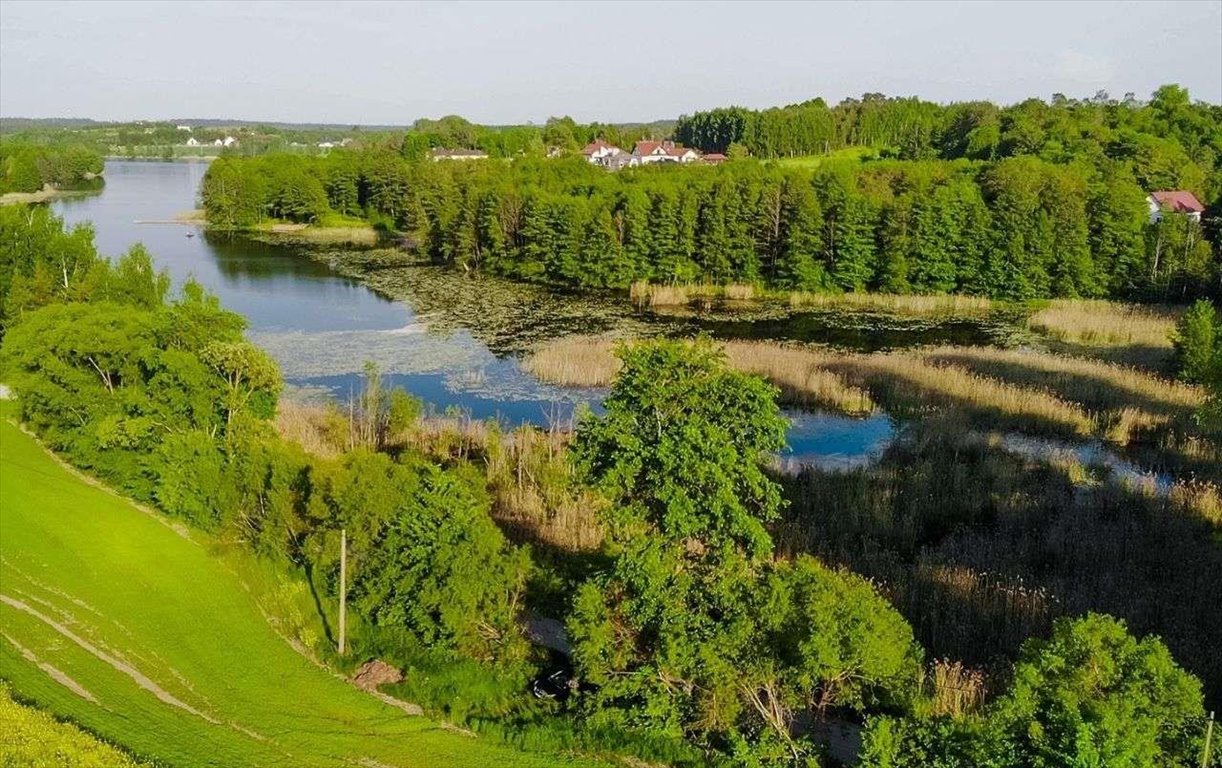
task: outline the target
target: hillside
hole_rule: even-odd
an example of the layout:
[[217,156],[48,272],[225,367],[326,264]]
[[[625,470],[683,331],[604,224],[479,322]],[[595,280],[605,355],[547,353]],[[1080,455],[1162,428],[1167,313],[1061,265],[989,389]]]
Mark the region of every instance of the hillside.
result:
[[555,766],[558,760],[520,754],[406,714],[363,693],[312,664],[277,636],[236,574],[208,550],[206,542],[65,469],[32,439],[7,420],[0,422],[0,526],[4,555],[0,568],[0,677],[11,683],[14,693],[143,757],[175,766],[460,766]]

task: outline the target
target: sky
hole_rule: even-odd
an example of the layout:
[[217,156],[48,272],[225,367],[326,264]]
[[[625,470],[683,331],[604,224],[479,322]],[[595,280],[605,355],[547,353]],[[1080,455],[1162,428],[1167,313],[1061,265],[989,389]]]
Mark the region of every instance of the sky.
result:
[[71,117],[107,120],[201,118],[365,124],[408,124],[418,118],[457,114],[485,124],[542,123],[550,116],[569,115],[580,121],[627,122],[671,118],[714,106],[768,107],[823,97],[830,103],[870,91],[949,102],[985,98],[1005,105],[1033,96],[1090,96],[1102,89],[1119,98],[1130,91],[1145,99],[1160,84],[1179,82],[1197,99],[1222,104],[1222,0],[1178,2],[858,3],[819,2],[417,3],[296,2],[29,2],[2,0],[0,4],[0,116]]

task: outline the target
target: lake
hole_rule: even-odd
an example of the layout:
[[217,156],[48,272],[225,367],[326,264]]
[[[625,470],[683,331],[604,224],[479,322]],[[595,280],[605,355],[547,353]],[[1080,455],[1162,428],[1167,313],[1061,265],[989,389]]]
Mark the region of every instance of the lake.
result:
[[[523,371],[514,352],[519,338],[604,330],[620,322],[667,322],[665,318],[633,318],[626,301],[600,300],[485,278],[471,280],[434,266],[410,267],[406,300],[394,301],[292,249],[207,233],[199,226],[173,222],[176,216],[195,207],[206,163],[107,161],[104,190],[98,195],[56,201],[52,208],[70,224],[92,222],[99,251],[108,256],[119,255],[136,243],[143,243],[178,285],[192,277],[248,320],[248,338],[268,351],[280,364],[292,397],[333,396],[343,400],[361,388],[360,374],[366,361],[375,361],[390,384],[404,387],[438,412],[457,409],[476,419],[497,418],[506,424],[568,422],[579,403],[598,409],[602,392],[547,385]],[[856,466],[877,456],[893,436],[893,422],[881,413],[865,420],[818,413],[788,413],[792,423],[785,462],[841,467]],[[766,327],[713,323],[716,336],[792,336],[796,328],[804,338],[823,332],[843,333],[826,323],[821,326],[808,318],[787,326],[772,319]],[[493,314],[510,319],[494,325]]]

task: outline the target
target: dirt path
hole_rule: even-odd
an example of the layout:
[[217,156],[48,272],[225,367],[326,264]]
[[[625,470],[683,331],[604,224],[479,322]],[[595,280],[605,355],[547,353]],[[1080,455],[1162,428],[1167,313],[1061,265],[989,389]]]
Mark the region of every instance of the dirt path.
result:
[[21,645],[7,633],[2,636],[19,651],[24,658],[44,671],[54,680],[91,703],[98,704],[98,700],[86,689],[76,681],[65,673],[48,663],[42,661],[31,651]]
[[170,694],[134,667],[108,654],[74,633],[68,628],[21,601],[0,593],[0,601],[14,608],[37,618],[80,647],[117,670],[131,677],[138,685],[151,693],[164,703],[180,708],[211,723],[221,725],[220,721],[198,710]]

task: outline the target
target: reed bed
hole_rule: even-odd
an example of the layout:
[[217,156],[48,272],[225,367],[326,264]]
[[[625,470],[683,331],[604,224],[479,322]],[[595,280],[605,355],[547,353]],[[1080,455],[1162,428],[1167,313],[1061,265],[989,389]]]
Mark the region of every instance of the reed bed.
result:
[[1082,405],[1097,409],[1125,407],[1136,401],[1161,412],[1174,413],[1197,408],[1204,400],[1204,393],[1200,388],[1121,364],[1026,349],[1002,349],[987,347],[949,347],[945,346],[918,352],[923,359],[933,362],[944,362],[971,368],[980,373],[1023,385],[1045,388]]
[[1032,330],[1060,341],[1099,346],[1116,346],[1137,345],[1151,347],[1171,347],[1170,335],[1176,321],[1176,313],[1171,310],[1150,308],[1101,300],[1063,299],[1052,301],[1048,306],[1034,313],[1028,320],[1028,327]]
[[997,305],[991,300],[984,297],[957,295],[911,295],[864,293],[852,293],[834,294],[803,292],[790,292],[787,297],[791,307],[846,308],[875,310],[913,316],[975,315],[991,311]]
[[783,291],[763,290],[752,284],[734,284],[718,285],[706,283],[680,284],[656,284],[643,281],[631,283],[629,294],[634,304],[643,307],[678,306],[721,299],[733,301],[773,300],[783,302],[794,308],[814,308],[871,310],[911,316],[932,316],[975,315],[988,312],[997,307],[996,303],[985,297],[957,295],[906,295],[857,292],[841,293],[817,293],[802,291]]
[[737,301],[748,301],[761,297],[758,289],[752,284],[736,284],[718,285],[706,283],[700,284],[656,284],[643,281],[636,281],[631,284],[629,294],[631,301],[638,306],[647,307],[682,306],[697,301],[707,302],[718,299]]
[[[1043,389],[1028,388],[972,372],[963,367],[924,359],[920,351],[865,355],[836,352],[828,349],[763,342],[732,341],[723,345],[731,367],[760,375],[779,387],[786,402],[816,406],[852,415],[867,414],[879,405],[890,410],[920,408],[928,405],[955,406],[974,409],[984,417],[991,417],[1033,430],[1080,436],[1090,435],[1095,424],[1083,408]],[[545,346],[527,358],[523,366],[541,379],[561,384],[608,386],[617,369],[613,341],[598,337],[575,337]]]
[[929,405],[964,409],[985,420],[1031,431],[1076,436],[1090,436],[1094,425],[1092,419],[1081,407],[1045,390],[1028,388],[975,373],[961,366],[925,361],[917,351],[877,355],[825,355],[823,364],[853,383],[866,387],[879,402],[889,409],[919,409]]
[[935,416],[913,425],[875,467],[836,472],[809,468],[799,476],[781,478],[789,506],[771,531],[783,557],[807,552],[871,578],[913,625],[919,639],[935,657],[954,658],[974,667],[986,667],[1014,654],[1028,636],[1044,634],[1056,617],[1100,610],[1123,618],[1142,631],[1161,634],[1181,662],[1202,679],[1213,696],[1222,696],[1222,662],[1214,639],[1222,634],[1222,609],[1216,587],[1222,556],[1218,543],[1222,521],[1222,497],[1217,484],[1181,483],[1164,490],[1098,481],[1074,458],[1010,454],[985,440],[963,441],[967,428],[961,418]]
[[[514,539],[570,552],[584,552],[599,549],[606,535],[598,514],[604,502],[601,496],[575,480],[566,449],[572,433],[567,429],[542,430],[527,425],[505,432],[494,422],[475,420],[461,416],[421,417],[405,431],[389,436],[386,448],[393,451],[414,450],[446,464],[469,463],[482,469],[492,500],[492,516]],[[348,415],[335,405],[316,405],[287,400],[280,403],[275,423],[279,434],[316,456],[330,460],[343,454],[349,444]]]
[[283,399],[278,403],[274,426],[281,437],[298,445],[308,453],[321,458],[335,458],[344,451],[348,425],[334,406],[330,407]]
[[600,336],[569,336],[549,343],[539,348],[525,358],[522,364],[524,369],[539,379],[564,386],[595,387],[608,387],[621,366],[621,362],[614,353],[616,341],[610,337]]
[[802,349],[758,342],[728,342],[725,347],[728,362],[734,369],[762,376],[779,388],[784,402],[821,408],[855,416],[866,416],[875,410],[875,404],[866,389],[848,384],[841,376],[820,366],[820,360],[804,353]]

